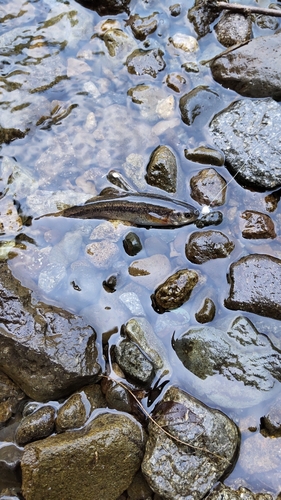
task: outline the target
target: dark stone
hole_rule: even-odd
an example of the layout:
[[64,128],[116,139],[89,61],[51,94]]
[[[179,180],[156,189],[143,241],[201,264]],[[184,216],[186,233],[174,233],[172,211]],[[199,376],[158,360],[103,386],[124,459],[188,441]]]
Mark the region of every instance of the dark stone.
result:
[[[278,138],[281,133],[281,122],[280,105],[270,98],[265,99],[241,99],[233,103],[215,116],[210,125],[210,132],[216,145],[225,153],[225,163],[229,170],[236,175],[236,179],[240,182],[258,189],[272,189],[281,185],[281,154],[278,144]],[[264,84],[260,84],[262,89]]]
[[100,370],[100,366],[97,362],[97,351],[95,343],[96,334],[92,327],[86,324],[83,319],[57,307],[40,302],[36,302],[36,297],[14,277],[8,267],[6,262],[1,262],[0,267],[0,302],[1,316],[0,339],[0,367],[28,396],[38,401],[43,401],[60,398],[72,392],[86,383],[95,381]]
[[269,410],[267,415],[261,417],[260,422],[260,430],[261,434],[265,437],[281,437],[281,398],[277,399],[271,406]]
[[150,383],[154,375],[154,370],[153,365],[135,344],[131,341],[123,340],[115,347],[114,351],[117,363],[128,377],[142,383],[146,384]]
[[111,275],[108,279],[103,281],[102,283],[103,287],[104,288],[106,292],[111,293],[115,292],[116,290],[117,281],[117,277],[115,275]]
[[170,6],[169,7],[170,12],[171,16],[176,17],[180,15],[181,13],[181,4],[177,3],[178,4],[174,4]]
[[126,24],[130,26],[133,33],[136,39],[143,41],[147,38],[146,37],[156,31],[158,24],[157,17],[157,13],[156,12],[146,17],[142,17],[137,14],[131,15],[128,20]]
[[215,27],[217,38],[220,43],[226,47],[229,47],[236,44],[244,42],[251,39],[252,33],[252,24],[251,15],[245,15],[240,13],[228,12],[224,12]]
[[142,75],[149,75],[156,79],[157,74],[165,68],[166,64],[163,58],[163,52],[159,49],[149,49],[151,50],[135,49],[127,58],[126,63],[128,70],[129,74]]
[[194,149],[185,149],[184,152],[186,158],[191,161],[209,165],[220,166],[224,165],[224,155],[219,151],[215,149],[208,147],[204,146],[200,146]]
[[4,128],[0,126],[0,144],[4,144],[2,143],[8,144],[14,140],[24,138],[26,134],[29,131],[26,131],[24,132],[18,129],[12,128]]
[[169,75],[168,73],[166,80],[167,86],[173,90],[174,91],[178,93],[182,92],[184,85],[186,85],[186,80],[182,75],[175,73],[170,73]]
[[205,204],[209,206],[220,206],[224,204],[225,200],[227,184],[225,180],[216,170],[212,168],[207,168],[209,169],[204,169],[190,179],[191,197],[200,204],[203,205]]
[[225,235],[221,231],[208,230],[210,231],[195,232],[191,234],[187,243],[185,247],[185,251],[187,259],[192,262],[196,264],[201,264],[211,259],[224,258],[228,257],[233,250],[235,246],[233,242]]
[[189,299],[193,289],[196,285],[198,281],[198,274],[192,270],[185,269],[177,272],[171,276],[155,290],[155,293],[151,296],[153,309],[159,313],[175,309],[182,305]]
[[252,312],[259,315],[281,320],[281,290],[280,286],[281,278],[281,260],[272,256],[261,254],[254,254],[243,257],[231,265],[229,274],[230,288],[230,292],[229,296],[225,301],[225,306],[230,309]]
[[241,215],[242,220],[241,229],[243,238],[248,239],[260,239],[275,238],[276,236],[274,224],[271,218],[266,214],[255,211],[249,210],[245,210]]
[[115,15],[124,12],[129,13],[129,8],[130,0],[75,0],[80,4],[87,8],[97,12],[101,16]]
[[82,427],[85,423],[88,416],[86,408],[81,393],[76,393],[71,396],[59,409],[57,414],[56,423],[56,430],[58,433],[63,432],[67,430]]
[[158,146],[151,155],[147,168],[146,180],[148,184],[159,188],[167,192],[172,193],[176,192],[177,186],[177,167],[176,158],[172,151],[166,146]]
[[223,216],[222,212],[218,211],[214,211],[200,217],[200,219],[197,219],[195,222],[196,227],[201,229],[212,225],[216,226],[221,224],[223,220]]
[[211,322],[214,318],[216,310],[214,302],[209,298],[205,298],[204,302],[199,310],[195,315],[197,322],[204,324],[208,322]]
[[273,212],[276,210],[281,197],[281,191],[280,189],[278,190],[273,192],[266,196],[265,197],[266,210],[269,212]]
[[6,374],[0,371],[0,427],[10,419],[16,412],[21,401],[25,398],[25,394],[20,389]]
[[188,12],[188,19],[193,25],[199,39],[204,36],[211,31],[210,26],[220,14],[221,10],[217,8],[211,3],[207,0],[195,0],[195,4]]
[[197,127],[205,125],[217,108],[220,98],[216,91],[206,86],[200,86],[196,87],[188,93],[183,95],[180,99],[179,104],[181,115],[182,120],[186,125],[190,125],[195,124]]
[[281,71],[281,33],[252,39],[247,44],[233,50],[227,54],[216,57],[210,66],[212,73],[214,79],[225,87],[233,90],[244,96],[251,97],[271,97],[277,100],[281,99],[280,75]]
[[15,437],[17,443],[21,446],[32,441],[44,438],[52,434],[54,430],[55,426],[55,415],[56,413],[54,407],[49,405],[42,407],[33,413],[23,418],[20,423],[17,429]]
[[[169,499],[190,499],[199,500],[203,498],[224,473],[235,463],[239,444],[239,432],[235,424],[224,414],[205,405],[190,395],[176,387],[170,387],[154,411],[153,416],[159,426],[149,423],[149,437],[142,466],[142,471],[152,490],[162,498]],[[163,428],[175,438],[168,436],[163,432]]]
[[138,235],[132,232],[129,232],[125,237],[123,241],[123,246],[126,252],[129,256],[134,256],[138,254],[142,249],[142,245],[140,239]]
[[106,400],[108,407],[119,411],[123,411],[128,413],[132,413],[133,402],[132,401],[132,397],[128,391],[125,387],[123,387],[124,384],[122,382],[122,386],[113,380],[106,380],[103,384],[103,388],[105,395]]

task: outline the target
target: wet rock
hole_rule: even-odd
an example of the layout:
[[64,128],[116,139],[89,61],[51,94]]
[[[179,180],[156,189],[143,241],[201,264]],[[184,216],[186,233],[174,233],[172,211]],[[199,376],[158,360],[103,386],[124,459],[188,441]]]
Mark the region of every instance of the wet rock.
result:
[[33,413],[23,418],[17,428],[15,438],[16,442],[21,446],[32,441],[44,438],[52,434],[54,430],[55,426],[55,408],[49,405],[42,407]]
[[94,266],[100,269],[107,269],[116,258],[119,252],[119,248],[114,242],[107,240],[98,241],[91,243],[86,246],[85,251],[86,255]]
[[215,7],[205,0],[195,0],[194,6],[188,11],[188,18],[193,25],[199,39],[204,36],[211,31],[210,26],[220,14],[221,10]]
[[225,180],[221,175],[217,173],[215,169],[209,168],[208,169],[204,169],[190,179],[191,197],[201,205],[221,206],[225,203],[226,191],[227,184]]
[[28,131],[27,130],[24,132],[18,129],[14,128],[4,128],[0,125],[0,144],[4,144],[2,143],[8,144],[14,140],[17,139],[24,138],[26,134]]
[[168,73],[166,80],[167,86],[176,92],[180,93],[183,89],[184,85],[186,85],[186,80],[182,75],[175,73],[170,73],[169,75]]
[[137,293],[129,291],[125,292],[120,295],[119,296],[119,300],[128,308],[131,313],[131,314],[138,315],[143,315],[145,314],[142,305],[141,301]]
[[[168,436],[160,429],[153,424],[149,424],[149,437],[142,466],[143,473],[153,491],[168,500],[176,500],[192,498],[199,500],[204,497],[211,488],[235,460],[235,456],[239,445],[239,434],[236,425],[223,413],[208,407],[187,393],[175,387],[171,387],[165,394],[161,401],[157,406],[153,416],[159,425],[169,432],[174,438]],[[176,439],[186,442],[186,446],[176,441]]]
[[22,220],[14,203],[14,201],[10,196],[4,198],[0,200],[0,235],[14,235],[19,232],[22,228]]
[[156,312],[161,313],[178,308],[186,302],[190,297],[192,291],[198,282],[198,275],[194,270],[183,269],[170,276],[165,282],[158,286],[151,298],[153,307]]
[[146,17],[142,17],[137,14],[130,16],[126,24],[129,25],[136,39],[143,41],[147,38],[147,36],[155,32],[157,28],[158,24],[157,16],[157,12],[155,12],[150,15]]
[[12,489],[13,486],[13,493],[15,493],[15,487],[19,492],[21,485],[20,462],[23,452],[19,447],[11,443],[6,443],[2,442],[0,450],[0,479],[1,477],[0,486],[0,500],[13,500],[18,499],[18,497],[10,496],[8,490],[5,491],[6,495],[4,495],[3,486],[6,485]]
[[177,3],[175,4],[174,4],[170,6],[169,7],[169,11],[170,9],[171,16],[176,17],[180,15],[181,13],[181,4]]
[[223,498],[225,500],[273,500],[272,494],[264,493],[254,493],[245,487],[241,487],[235,490],[221,483],[215,487],[213,491],[206,497],[206,500],[219,500]]
[[236,44],[244,42],[251,39],[252,33],[252,25],[251,16],[238,13],[230,12],[224,12],[215,27],[217,38],[220,43],[226,47],[229,47]]
[[[271,16],[263,15],[259,15],[257,14],[253,16],[255,23],[258,27],[262,29],[266,29],[277,30],[277,29],[279,26],[278,18],[275,18]],[[272,4],[268,7],[273,8]]]
[[265,197],[266,210],[269,212],[273,212],[276,210],[281,197],[281,191],[280,189],[278,190],[273,192],[266,196]]
[[141,471],[138,471],[133,480],[127,491],[130,500],[150,500],[156,497],[153,497],[153,493],[151,489],[147,483]]
[[153,365],[135,344],[131,341],[123,340],[116,346],[114,350],[116,361],[121,368],[128,377],[141,383],[146,384],[150,383],[154,375],[154,370]]
[[214,319],[216,308],[214,303],[211,299],[207,297],[199,310],[195,313],[195,317],[197,321],[198,322],[202,324],[210,322]]
[[241,228],[243,238],[250,239],[258,239],[275,238],[276,236],[273,220],[267,215],[256,211],[245,210],[241,215],[242,222],[240,225],[240,230]]
[[174,349],[185,367],[198,377],[196,381],[196,386],[200,393],[206,394],[210,400],[222,405],[232,407],[236,401],[240,408],[250,406],[270,397],[274,388],[281,379],[280,363],[281,359],[281,351],[277,349],[266,335],[259,333],[251,322],[247,318],[237,317],[231,324],[227,331],[221,329],[208,326],[192,328],[174,342]]
[[105,408],[107,405],[99,384],[91,384],[87,386],[86,386],[81,389],[85,394],[91,406],[91,411],[92,411],[98,408]]
[[281,260],[271,256],[262,254],[250,254],[231,264],[229,273],[230,291],[229,296],[225,301],[225,306],[230,309],[246,311],[280,320],[281,318],[281,294],[280,290],[281,268]]
[[130,52],[136,48],[136,42],[120,29],[112,28],[106,31],[103,37],[104,42],[106,46],[111,57],[118,57],[119,60],[127,57]]
[[279,397],[270,407],[268,413],[260,419],[260,430],[261,434],[265,437],[281,437],[281,401]]
[[277,147],[276,139],[281,130],[280,106],[272,98],[264,99],[240,100],[236,101],[215,116],[210,124],[210,132],[216,145],[224,152],[226,161],[225,163],[232,173],[238,174],[236,178],[244,184],[247,184],[257,188],[268,189],[273,189],[281,184],[280,150]]
[[117,281],[117,277],[114,275],[110,275],[108,279],[103,281],[102,283],[103,287],[104,288],[106,292],[110,293],[114,293],[116,290]]
[[115,15],[124,12],[129,13],[129,8],[130,0],[107,0],[100,2],[100,0],[75,0],[79,3],[85,7],[95,11],[101,16]]
[[217,166],[222,166],[224,163],[224,155],[219,151],[213,148],[208,147],[204,146],[200,146],[194,149],[185,149],[184,152],[186,158],[191,161],[200,163],[205,164]]
[[131,180],[140,191],[144,191],[146,187],[146,183],[144,178],[146,172],[146,168],[143,156],[135,153],[132,153],[126,157],[126,162],[122,166],[124,170],[125,175]]
[[20,389],[6,374],[0,371],[0,427],[12,417],[16,412],[20,402],[25,398],[25,394]]
[[154,288],[161,280],[165,279],[171,270],[171,265],[169,259],[165,255],[161,254],[154,254],[152,256],[135,261],[129,266],[128,271],[133,280],[134,281],[150,289]]
[[188,93],[183,95],[180,99],[179,104],[181,115],[182,120],[186,125],[190,125],[195,124],[197,127],[205,125],[212,115],[218,104],[220,100],[219,96],[216,91],[209,87],[203,85],[196,87]]
[[[113,380],[106,380],[102,385],[105,394],[106,402],[108,407],[116,410],[125,412],[132,413],[133,407],[132,397],[128,391],[125,387],[123,387],[124,384],[122,382],[122,386]],[[122,376],[125,377],[124,373],[122,373]]]
[[192,262],[196,264],[201,264],[208,261],[212,259],[223,258],[228,257],[233,250],[235,245],[226,235],[219,231],[209,230],[210,231],[195,232],[191,234],[187,243],[185,247],[185,251],[187,259]]
[[197,40],[193,37],[192,36],[181,33],[176,33],[176,34],[169,38],[169,42],[174,48],[179,49],[186,53],[190,53],[195,52],[199,49],[199,46]]
[[48,400],[63,397],[84,384],[95,380],[100,369],[97,359],[97,353],[95,342],[96,334],[92,327],[88,326],[83,319],[59,308],[36,301],[36,297],[16,279],[12,275],[6,263],[0,263],[0,301],[1,307],[0,354],[0,368],[29,396],[38,401]]
[[177,165],[176,158],[173,152],[166,146],[158,146],[152,153],[147,167],[147,171],[146,180],[148,184],[159,188],[169,193],[175,193],[177,188]]
[[[170,96],[161,88],[149,85],[140,84],[128,90],[128,95],[132,97],[132,101],[140,106],[140,113],[142,117],[151,120],[160,119],[158,118],[167,119],[172,115],[174,111],[174,97],[170,95]],[[144,189],[144,186],[141,187]]]
[[163,52],[159,49],[149,49],[151,50],[136,49],[127,58],[126,65],[130,74],[140,75],[149,75],[156,79],[157,74],[165,68],[166,64],[163,58]]
[[[57,435],[26,446],[21,464],[23,479],[22,489],[25,500],[55,500],[59,498],[73,498],[80,500],[87,498],[98,498],[102,500],[112,500],[117,498],[130,484],[140,465],[143,455],[143,433],[141,427],[133,417],[120,414],[112,414],[104,413],[95,418],[86,428]],[[41,484],[45,485],[43,490]]]
[[81,393],[77,393],[70,396],[60,408],[58,411],[56,421],[56,431],[59,433],[63,432],[69,429],[72,429],[82,427],[85,423],[89,414],[89,407],[87,412],[87,410]]
[[219,211],[213,211],[202,216],[194,222],[197,228],[202,228],[207,227],[212,225],[216,226],[221,224],[223,220],[223,214]]
[[277,100],[281,100],[281,91],[279,82],[281,53],[280,43],[281,37],[281,33],[262,37],[258,37],[249,41],[249,43],[230,52],[214,59],[210,66],[212,73],[214,79],[225,87],[231,89],[244,96],[251,97],[271,97]]
[[123,241],[123,246],[126,252],[129,256],[134,256],[138,254],[142,249],[142,245],[140,239],[138,235],[132,232],[129,232],[125,237]]

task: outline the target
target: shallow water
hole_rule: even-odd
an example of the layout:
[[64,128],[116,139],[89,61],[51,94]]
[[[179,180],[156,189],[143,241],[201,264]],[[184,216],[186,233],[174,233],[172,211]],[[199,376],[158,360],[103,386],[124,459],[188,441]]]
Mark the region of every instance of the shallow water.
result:
[[[187,11],[192,5],[191,0],[182,6],[181,16],[170,16],[169,0],[131,2],[131,12],[146,16],[158,11],[158,29],[144,42],[135,40],[126,21],[128,15],[108,16],[128,35],[133,46],[140,48],[161,48],[167,67],[155,77],[130,75],[125,65],[126,50],[115,57],[110,56],[101,35],[106,16],[102,18],[73,1],[14,1],[0,3],[0,125],[27,131],[25,137],[1,146],[2,166],[1,190],[16,200],[23,214],[34,217],[61,209],[65,203],[73,204],[82,203],[110,185],[106,176],[110,169],[116,169],[139,191],[162,193],[146,184],[144,177],[151,152],[160,144],[166,144],[176,154],[178,170],[177,198],[196,205],[190,196],[189,180],[205,166],[185,160],[184,149],[212,143],[208,135],[208,124],[200,121],[190,128],[181,121],[178,105],[179,97],[198,85],[210,85],[221,95],[221,107],[213,110],[214,114],[238,97],[234,92],[223,89],[213,81],[208,66],[199,64],[223,50],[212,32],[199,41],[199,52],[187,55],[171,47],[169,37],[178,32],[194,36],[193,28],[187,18]],[[227,275],[230,263],[249,253],[264,253],[281,258],[280,243],[281,216],[276,211],[270,214],[274,221],[277,237],[273,240],[246,240],[242,238],[239,223],[240,213],[246,209],[265,211],[265,194],[241,188],[223,166],[216,169],[228,181],[226,203],[220,208],[225,219],[218,229],[235,241],[235,248],[229,258],[210,261],[199,266],[189,263],[185,256],[185,243],[196,228],[192,225],[172,230],[133,228],[125,224],[113,225],[105,221],[83,221],[60,218],[42,218],[18,231],[33,239],[25,242],[25,248],[12,248],[10,266],[16,276],[42,300],[53,303],[81,315],[96,329],[100,347],[105,338],[109,337],[109,346],[117,342],[121,325],[134,316],[145,316],[164,345],[168,374],[162,379],[178,385],[211,406],[221,409],[238,424],[242,435],[241,453],[237,465],[225,482],[232,487],[246,486],[257,492],[262,490],[278,494],[281,488],[279,442],[259,435],[259,422],[281,391],[278,381],[268,397],[261,393],[250,408],[233,381],[232,389],[234,405],[224,406],[212,398],[208,378],[199,386],[197,378],[183,367],[172,348],[171,341],[197,323],[194,316],[205,296],[212,298],[216,305],[216,316],[211,326],[228,326],[239,313],[227,310],[223,304],[229,290]],[[182,268],[195,269],[201,278],[189,301],[177,310],[159,315],[152,309],[150,297],[157,285],[165,279],[157,277],[148,286],[128,275],[128,267],[133,261],[159,254],[166,257],[167,268],[165,278]],[[152,85],[161,92],[161,99],[171,98],[169,111],[143,110],[127,94],[128,90],[139,84]],[[246,313],[258,330],[268,335],[277,348],[281,349],[280,322]],[[85,252],[88,244],[105,240],[111,253],[107,263],[99,267],[94,265]],[[134,258],[125,253],[122,242],[124,236],[132,229],[139,237],[144,249]],[[166,76],[175,71],[187,80],[180,94],[167,87]],[[101,284],[112,275],[117,275],[116,293],[108,293]],[[197,62],[199,73],[187,73],[181,66],[186,61]],[[2,243],[15,241],[16,232],[0,236]],[[226,390],[223,377],[217,376],[220,390]],[[255,36],[271,32],[254,27]],[[10,439],[10,434],[1,432],[0,437],[5,442]],[[18,175],[9,176],[18,169]],[[256,426],[257,432],[248,431]]]

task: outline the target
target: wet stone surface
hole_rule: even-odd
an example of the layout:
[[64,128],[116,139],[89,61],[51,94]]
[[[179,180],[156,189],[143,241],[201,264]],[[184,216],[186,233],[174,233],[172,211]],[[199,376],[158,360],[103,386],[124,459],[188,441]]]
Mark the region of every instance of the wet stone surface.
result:
[[51,435],[54,430],[55,426],[55,417],[56,413],[54,408],[51,406],[44,406],[33,413],[23,418],[19,425],[17,429],[15,438],[18,445],[22,446],[29,442],[41,439]]
[[192,198],[202,205],[204,204],[209,205],[216,206],[220,206],[225,203],[226,191],[227,185],[224,179],[216,170],[212,168],[204,169],[199,172],[199,173],[192,177],[190,181],[191,195]]
[[255,211],[251,211],[247,210],[241,214],[242,223],[241,224],[241,230],[243,238],[250,239],[260,239],[275,238],[276,234],[273,222],[269,215]]
[[157,187],[169,193],[175,193],[177,188],[177,167],[176,158],[174,154],[168,147],[164,146],[160,146],[155,150],[154,150],[150,158],[147,168],[146,180],[149,185]]
[[202,324],[210,322],[214,319],[215,314],[216,310],[214,302],[210,298],[206,298],[203,303],[201,308],[196,312],[195,317],[197,321],[198,322]]
[[208,261],[212,259],[223,258],[228,257],[234,248],[234,243],[225,235],[222,232],[210,230],[208,231],[196,232],[191,234],[185,248],[186,257],[190,261],[197,264],[201,264]]
[[217,166],[222,166],[224,163],[224,155],[219,151],[209,147],[205,146],[200,146],[194,149],[185,149],[184,152],[186,158],[191,161],[200,163],[205,164]]
[[114,352],[116,359],[118,364],[128,377],[137,381],[141,383],[148,384],[152,379],[154,375],[154,369],[152,363],[146,358],[138,347],[131,341],[123,340],[115,347]]
[[80,393],[72,395],[60,408],[58,411],[56,421],[56,432],[60,433],[68,429],[78,428],[83,426],[87,419],[87,410],[85,404]]
[[215,25],[215,29],[218,41],[223,45],[227,47],[250,40],[252,33],[252,25],[251,16],[238,13],[228,12],[224,12],[217,24]]
[[191,91],[187,94],[183,95],[180,99],[179,104],[182,120],[186,125],[190,126],[193,124],[198,127],[206,124],[213,112],[213,108],[219,103],[220,99],[218,93],[213,89],[206,86],[198,86]]
[[198,281],[198,274],[192,270],[184,269],[171,276],[155,290],[154,294],[151,296],[153,308],[160,313],[178,308],[185,302],[188,300],[192,292]]
[[128,70],[129,74],[144,75],[150,75],[151,77],[156,78],[157,74],[165,68],[165,62],[163,58],[163,52],[159,49],[144,50],[142,49],[137,49],[128,56],[126,63]]

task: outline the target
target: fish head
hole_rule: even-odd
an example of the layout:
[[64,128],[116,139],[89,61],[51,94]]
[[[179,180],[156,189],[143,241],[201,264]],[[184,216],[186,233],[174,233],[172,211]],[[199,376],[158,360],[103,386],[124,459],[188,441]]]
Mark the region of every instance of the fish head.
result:
[[200,214],[198,210],[194,207],[191,206],[187,208],[180,211],[176,210],[174,210],[172,214],[170,216],[171,222],[173,226],[182,226],[186,225],[191,224],[197,220]]

